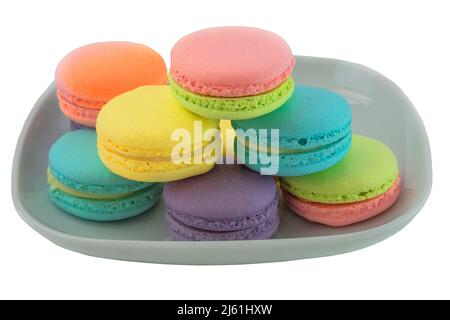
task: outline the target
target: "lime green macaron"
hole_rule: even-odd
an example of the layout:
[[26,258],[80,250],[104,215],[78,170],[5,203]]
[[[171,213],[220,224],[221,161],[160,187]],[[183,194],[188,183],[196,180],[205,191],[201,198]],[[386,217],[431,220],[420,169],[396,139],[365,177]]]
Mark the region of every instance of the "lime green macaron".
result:
[[282,178],[282,184],[286,190],[306,200],[324,203],[346,203],[364,200],[378,196],[388,190],[394,183],[398,176],[398,170],[396,158],[392,151],[383,144],[373,139],[358,135],[353,135],[353,144],[347,156],[339,163],[335,166],[323,171],[313,174],[296,177],[286,177]]
[[364,136],[354,135],[351,149],[341,162],[326,170],[308,175],[296,177],[281,177],[281,185],[287,205],[296,213],[309,220],[332,226],[342,226],[368,219],[388,209],[397,199],[400,193],[400,184],[399,171],[396,158],[390,148],[378,141]]

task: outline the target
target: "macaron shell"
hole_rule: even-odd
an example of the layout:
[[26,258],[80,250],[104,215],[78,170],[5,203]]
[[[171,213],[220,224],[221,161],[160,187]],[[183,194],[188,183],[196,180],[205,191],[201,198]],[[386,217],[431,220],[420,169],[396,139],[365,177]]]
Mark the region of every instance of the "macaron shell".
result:
[[293,151],[306,150],[323,146],[337,141],[347,135],[351,130],[352,115],[350,106],[346,99],[338,94],[326,89],[296,85],[294,91],[291,97],[283,106],[268,114],[255,118],[244,120],[235,120],[231,122],[235,129],[241,129],[245,131],[253,128],[257,130],[263,129],[267,130],[267,136],[260,135],[259,139],[260,143],[265,144],[270,141],[271,134],[271,130],[278,130],[280,149],[293,150]]
[[310,221],[319,223],[334,227],[345,226],[366,220],[375,216],[385,211],[395,203],[400,194],[400,178],[397,178],[393,186],[384,193],[374,198],[359,202],[339,204],[327,204],[305,201],[285,191],[283,193],[286,204],[298,215]]
[[74,50],[62,59],[56,70],[56,84],[58,89],[65,93],[67,97],[72,96],[76,99],[81,99],[93,104],[97,103],[97,108],[119,94],[144,85],[150,85],[165,84],[167,80],[167,69],[163,59],[157,52],[150,48],[140,44],[128,42],[101,42],[87,45]]
[[170,153],[173,147],[180,142],[171,139],[174,130],[180,129],[187,133],[194,141],[194,129],[196,120],[202,126],[203,132],[211,128],[218,128],[220,121],[206,119],[190,112],[181,106],[172,93],[168,85],[162,86],[144,86],[117,96],[106,104],[99,114],[97,122],[97,130],[99,137],[112,142],[108,147],[114,149],[115,151],[137,156],[148,155],[155,149],[161,150],[170,159]]
[[[164,187],[164,199],[167,207],[180,214],[192,216],[193,221],[203,221],[243,219],[253,216],[258,213],[267,208],[272,207],[274,199],[277,197],[275,181],[269,176],[262,176],[250,170],[242,165],[236,165],[218,164],[212,170],[206,174],[174,182],[166,183]],[[204,228],[204,224],[198,226]]]
[[201,241],[216,241],[239,240],[254,240],[269,239],[276,231],[279,225],[279,216],[276,214],[271,216],[262,223],[258,225],[245,229],[228,232],[217,232],[198,229],[185,225],[167,214],[166,215],[166,221],[170,234],[174,240]]
[[396,157],[388,147],[379,141],[359,135],[353,135],[352,144],[350,150],[343,160],[334,166],[326,170],[309,175],[294,177],[283,177],[281,181],[282,188],[298,197],[312,202],[329,203],[348,203],[366,200],[373,198],[382,194],[392,186],[399,175]]
[[294,88],[293,78],[289,77],[277,87],[263,93],[257,95],[232,98],[215,97],[196,94],[186,90],[180,86],[169,77],[169,82],[175,96],[183,106],[192,112],[210,119],[230,119],[234,120],[241,119],[247,119],[261,116],[271,112],[282,106],[292,95]]
[[182,87],[189,91],[203,95],[219,97],[236,97],[260,94],[276,87],[286,80],[293,68],[295,61],[290,48],[286,41],[274,33],[261,29],[245,27],[218,27],[198,31],[184,37],[175,44],[171,52],[171,74],[174,80]]
[[159,184],[153,184],[152,186],[136,192],[128,196],[115,199],[97,199],[77,197],[66,193],[59,189],[55,189],[49,186],[48,191],[50,199],[53,203],[64,211],[80,218],[97,221],[114,221],[129,218],[141,214],[155,205],[159,199],[163,187]]

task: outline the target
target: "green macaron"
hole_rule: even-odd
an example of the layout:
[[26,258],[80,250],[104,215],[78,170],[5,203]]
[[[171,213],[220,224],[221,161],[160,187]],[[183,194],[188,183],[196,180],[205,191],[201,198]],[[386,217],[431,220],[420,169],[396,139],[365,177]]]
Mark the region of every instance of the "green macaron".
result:
[[326,170],[309,175],[294,177],[281,177],[281,185],[287,205],[295,212],[306,219],[332,226],[342,226],[365,220],[383,212],[393,205],[400,193],[400,177],[396,157],[389,147],[379,141],[359,135],[354,135],[352,145],[349,152],[340,163]]

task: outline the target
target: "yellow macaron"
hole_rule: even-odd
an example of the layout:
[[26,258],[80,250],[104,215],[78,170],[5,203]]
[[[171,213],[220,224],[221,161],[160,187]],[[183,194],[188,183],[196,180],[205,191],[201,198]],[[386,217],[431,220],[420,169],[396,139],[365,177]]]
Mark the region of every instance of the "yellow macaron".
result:
[[[177,180],[204,173],[213,168],[216,155],[212,145],[216,140],[220,150],[220,131],[218,131],[219,121],[207,119],[188,111],[179,104],[168,86],[144,86],[122,94],[111,100],[104,106],[98,116],[97,122],[98,150],[100,158],[107,168],[118,175],[133,180],[149,182],[161,182]],[[218,136],[214,134],[214,130],[208,129],[216,129]]]

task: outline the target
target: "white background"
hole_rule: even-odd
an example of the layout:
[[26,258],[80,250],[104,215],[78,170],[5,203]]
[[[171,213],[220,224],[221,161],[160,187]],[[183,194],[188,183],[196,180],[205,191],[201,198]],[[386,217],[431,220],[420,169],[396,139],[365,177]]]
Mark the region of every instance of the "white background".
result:
[[[448,1],[279,1],[231,1],[174,1],[0,1],[0,80],[2,120],[1,128],[1,191],[3,195],[0,213],[0,298],[236,298],[450,298],[450,210],[448,205],[449,155],[448,131],[450,79],[449,58],[450,21]],[[108,40],[126,40],[144,43],[159,51],[167,61],[171,47],[176,40],[187,33],[207,27],[222,25],[244,25],[260,27],[277,32],[289,42],[295,54],[332,57],[361,63],[379,71],[399,85],[415,105],[423,119],[428,131],[432,150],[434,178],[431,196],[420,214],[403,230],[386,241],[360,251],[332,257],[289,262],[235,266],[175,266],[114,261],[85,256],[56,246],[35,232],[16,215],[10,195],[10,178],[14,148],[22,126],[35,101],[52,80],[56,64],[69,51],[86,43]]]

